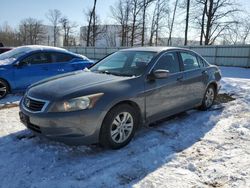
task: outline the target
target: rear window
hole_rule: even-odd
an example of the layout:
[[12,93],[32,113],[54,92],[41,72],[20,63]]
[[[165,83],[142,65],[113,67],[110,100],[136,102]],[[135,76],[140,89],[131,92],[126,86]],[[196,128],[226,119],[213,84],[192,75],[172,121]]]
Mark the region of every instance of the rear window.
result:
[[67,62],[71,61],[74,57],[73,56],[69,54],[57,53],[52,53],[51,55],[52,63],[56,63]]
[[200,67],[207,67],[208,65],[208,64],[205,60],[198,56],[197,57]]
[[196,56],[186,52],[182,52],[180,53],[184,67],[184,70],[191,70],[196,69],[200,67],[197,59]]

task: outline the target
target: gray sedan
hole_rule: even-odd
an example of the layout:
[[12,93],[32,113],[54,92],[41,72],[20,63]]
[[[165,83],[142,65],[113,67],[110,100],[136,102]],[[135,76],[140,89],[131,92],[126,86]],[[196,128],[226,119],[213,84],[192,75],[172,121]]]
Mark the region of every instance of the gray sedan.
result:
[[211,65],[197,53],[186,49],[165,47],[142,47],[122,50],[110,55],[98,62],[89,69],[66,74],[47,79],[34,84],[28,89],[20,103],[20,118],[23,123],[36,134],[68,144],[86,144],[99,143],[104,146],[115,149],[121,148],[129,143],[133,137],[137,129],[142,125],[146,125],[169,116],[194,108],[199,107],[199,109],[205,110],[211,107],[220,87],[219,82],[221,78],[220,70],[215,66]]

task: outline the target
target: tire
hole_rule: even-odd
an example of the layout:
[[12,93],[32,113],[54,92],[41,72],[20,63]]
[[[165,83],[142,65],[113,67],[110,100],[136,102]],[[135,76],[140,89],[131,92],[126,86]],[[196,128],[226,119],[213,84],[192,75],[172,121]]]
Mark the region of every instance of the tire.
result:
[[210,108],[213,104],[216,97],[216,91],[214,86],[213,85],[209,85],[207,89],[206,90],[202,103],[202,105],[200,107],[201,110],[206,110]]
[[3,80],[0,79],[0,99],[2,99],[8,94],[10,89],[9,90],[9,86],[7,82]]
[[139,116],[137,112],[132,106],[126,104],[122,104],[120,105],[115,107],[108,112],[104,120],[101,128],[100,137],[100,144],[106,148],[117,149],[121,148],[127,145],[131,140],[132,139],[139,124]]

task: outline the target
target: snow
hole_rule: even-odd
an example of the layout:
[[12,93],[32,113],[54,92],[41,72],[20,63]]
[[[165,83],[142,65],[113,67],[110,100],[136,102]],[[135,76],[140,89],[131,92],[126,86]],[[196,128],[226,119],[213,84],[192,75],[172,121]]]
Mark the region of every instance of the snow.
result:
[[21,100],[22,96],[21,94],[17,94],[13,95],[15,94],[12,94],[8,95],[3,99],[0,100],[0,109],[5,106],[11,105],[13,106],[18,105],[20,100]]
[[[233,93],[236,100],[225,104],[220,108],[215,108],[206,112],[202,111],[192,110],[162,122],[154,126],[141,129],[129,145],[119,150],[106,150],[96,146],[86,146],[72,147],[42,138],[36,137],[19,122],[18,113],[18,107],[0,109],[0,187],[75,187],[238,187],[250,187],[250,112],[249,108],[250,98],[250,69],[221,67],[224,77],[222,81],[222,92]],[[20,96],[11,95],[2,104],[9,102],[18,102]]]

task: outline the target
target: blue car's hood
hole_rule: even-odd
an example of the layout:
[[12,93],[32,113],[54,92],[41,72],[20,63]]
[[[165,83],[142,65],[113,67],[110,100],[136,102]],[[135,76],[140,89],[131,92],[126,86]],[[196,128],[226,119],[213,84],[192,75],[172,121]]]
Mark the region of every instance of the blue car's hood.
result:
[[3,59],[5,60],[0,60],[0,66],[3,66],[12,64],[14,61],[14,59]]

